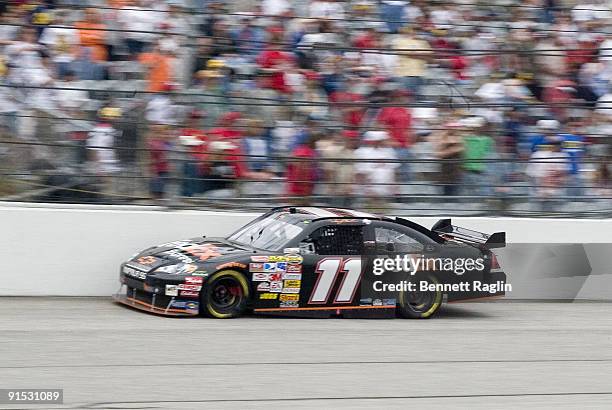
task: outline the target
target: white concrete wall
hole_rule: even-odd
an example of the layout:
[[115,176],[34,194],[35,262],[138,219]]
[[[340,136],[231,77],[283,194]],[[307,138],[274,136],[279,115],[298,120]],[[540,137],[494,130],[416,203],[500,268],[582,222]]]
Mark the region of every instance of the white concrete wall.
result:
[[[254,218],[258,214],[199,211],[162,211],[151,208],[99,206],[45,206],[0,204],[0,296],[108,296],[118,288],[118,266],[135,252],[155,244],[202,235],[213,236],[224,236]],[[612,243],[612,220],[573,220],[497,218],[453,218],[453,224],[487,233],[506,230],[508,243]],[[429,227],[439,218],[415,218],[414,221]],[[594,287],[595,295],[602,287],[598,285]],[[605,282],[612,283],[612,275]],[[537,290],[531,294],[538,296]]]

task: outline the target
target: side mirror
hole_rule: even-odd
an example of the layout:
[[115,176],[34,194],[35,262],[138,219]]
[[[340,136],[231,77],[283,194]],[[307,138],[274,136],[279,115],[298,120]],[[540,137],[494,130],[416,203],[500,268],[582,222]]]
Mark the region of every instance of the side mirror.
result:
[[299,245],[299,252],[296,253],[304,255],[310,254],[314,254],[315,252],[315,247],[313,243],[311,242],[301,242]]

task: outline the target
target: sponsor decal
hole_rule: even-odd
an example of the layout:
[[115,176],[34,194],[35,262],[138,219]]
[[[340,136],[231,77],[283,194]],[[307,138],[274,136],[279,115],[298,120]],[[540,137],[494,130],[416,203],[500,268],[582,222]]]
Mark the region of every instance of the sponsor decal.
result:
[[282,293],[300,294],[300,288],[298,287],[291,287],[289,288],[284,288],[282,289]]
[[190,274],[197,270],[197,265],[189,264],[187,264],[183,266],[182,271],[181,273],[188,274]]
[[286,261],[290,264],[302,264],[303,260],[303,258],[301,255],[295,254],[288,254],[290,255],[286,255]]
[[266,272],[275,272],[276,270],[276,263],[264,263],[263,267],[263,271]]
[[208,272],[206,271],[196,271],[190,274],[193,274],[191,275],[198,276],[207,276],[208,274]]
[[199,306],[199,302],[195,301],[182,301],[178,300],[180,301],[172,301],[170,305],[171,308],[175,308],[189,310],[198,310]]
[[179,284],[178,287],[179,290],[195,291],[198,292],[200,291],[202,287],[201,285],[184,283],[185,284]]
[[262,293],[261,295],[260,293],[259,299],[264,300],[270,300],[277,299],[278,294],[276,293]]
[[268,257],[268,261],[271,262],[285,262],[287,261],[287,257],[284,255],[272,255]]
[[193,276],[189,277],[186,277],[185,279],[185,283],[192,284],[200,284],[200,286],[203,282],[203,278],[198,276]]
[[152,256],[142,256],[144,257],[140,257],[135,261],[140,264],[147,266],[155,264],[157,262],[157,258],[156,258]]
[[283,289],[282,282],[283,281],[273,281],[275,282],[270,282],[270,292],[279,293],[281,293]]
[[287,263],[285,262],[277,262],[276,265],[276,271],[279,272],[284,272],[286,271]]
[[299,294],[280,294],[279,299],[281,301],[298,301],[299,299]]
[[265,255],[254,255],[256,256],[251,256],[251,261],[254,262],[267,262],[269,261],[269,257]]
[[186,241],[172,241],[174,242],[170,242],[159,245],[156,247],[166,247],[181,248],[192,245],[193,243],[194,242]]
[[383,299],[382,302],[383,306],[394,306],[398,303],[396,303],[396,299]]
[[177,259],[184,263],[191,264],[195,261],[190,257],[186,255],[185,255],[178,250],[177,249],[174,249],[164,252],[164,254],[170,257]]
[[261,282],[257,287],[257,291],[269,291],[270,289],[270,283],[268,282]]
[[178,296],[178,289],[177,285],[166,285],[165,290],[165,294],[168,296]]
[[373,300],[370,298],[363,298],[365,299],[360,299],[360,305],[363,306],[368,305],[372,305]]
[[216,269],[219,270],[223,269],[232,268],[246,269],[248,267],[245,264],[237,262],[229,262],[217,266]]
[[143,280],[146,278],[146,272],[143,272],[135,269],[129,266],[124,266],[123,271],[124,274],[128,276]]
[[280,302],[279,306],[282,308],[297,308],[298,306],[298,302],[296,301],[282,301],[284,302]]
[[187,297],[199,297],[199,292],[187,290],[183,290],[180,292],[180,296]]
[[151,270],[152,266],[148,266],[137,263],[134,261],[132,261],[127,264],[127,265],[137,270],[149,272]]
[[170,305],[171,308],[174,308],[185,309],[186,307],[187,302],[185,301],[172,301]]
[[291,265],[287,265],[286,273],[301,273],[302,271],[302,265],[300,264],[295,264],[297,265],[289,264]]
[[281,281],[282,279],[282,273],[278,272],[274,272],[276,273],[271,273],[268,275],[270,281]]
[[252,272],[264,272],[264,264],[262,263],[250,263],[249,266],[249,271]]
[[221,253],[218,252],[218,248],[212,244],[203,244],[199,245],[193,245],[183,248],[185,252],[196,257],[201,261],[205,261],[209,259],[214,257],[221,256]]
[[284,282],[284,286],[287,287],[294,287],[298,288],[301,287],[301,280],[285,280]]
[[345,224],[356,223],[359,221],[356,219],[334,219],[330,220],[330,222],[338,224]]
[[302,278],[302,274],[300,273],[291,273],[287,272],[282,274],[282,279],[285,280],[296,280],[300,281]]
[[252,280],[255,281],[269,281],[269,274],[265,273],[253,273]]
[[163,266],[156,269],[155,273],[178,274],[191,273],[194,269],[194,265],[180,263],[176,264]]
[[372,303],[373,306],[382,306],[383,304],[382,300],[380,299],[374,299]]

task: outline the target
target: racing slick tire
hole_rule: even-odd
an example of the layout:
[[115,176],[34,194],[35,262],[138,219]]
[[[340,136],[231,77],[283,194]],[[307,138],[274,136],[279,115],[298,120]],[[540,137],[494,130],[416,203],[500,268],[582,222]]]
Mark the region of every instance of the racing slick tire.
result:
[[238,317],[244,313],[247,308],[250,295],[249,285],[247,280],[243,274],[237,271],[231,270],[224,270],[215,273],[208,279],[201,295],[201,313],[210,317],[222,319]]
[[[398,312],[402,318],[417,319],[424,319],[432,317],[439,309],[441,307],[443,299],[443,293],[439,290],[434,291],[416,291],[412,292],[406,291],[401,291],[399,295]],[[434,278],[429,278],[428,280],[433,283],[438,283]]]

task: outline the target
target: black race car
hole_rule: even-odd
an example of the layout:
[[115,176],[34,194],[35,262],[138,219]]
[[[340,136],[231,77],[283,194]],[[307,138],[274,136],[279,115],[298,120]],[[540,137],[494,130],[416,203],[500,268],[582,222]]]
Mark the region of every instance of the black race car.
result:
[[225,238],[197,238],[166,243],[146,249],[120,266],[121,290],[114,297],[116,301],[145,311],[173,316],[196,315],[200,314],[216,318],[233,318],[250,311],[259,314],[310,317],[387,317],[428,318],[438,310],[445,295],[449,302],[466,299],[504,295],[508,287],[506,279],[490,249],[505,246],[505,232],[489,235],[453,226],[449,218],[438,221],[431,230],[405,219],[379,216],[347,209],[308,207],[282,207],[271,210]]

